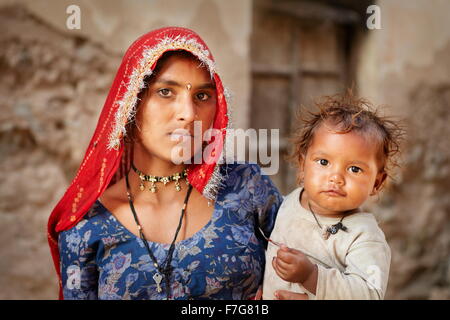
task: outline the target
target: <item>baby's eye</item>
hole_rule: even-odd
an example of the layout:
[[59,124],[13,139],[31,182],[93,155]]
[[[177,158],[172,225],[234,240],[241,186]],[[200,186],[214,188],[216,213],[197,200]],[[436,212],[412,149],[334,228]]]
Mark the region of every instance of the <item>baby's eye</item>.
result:
[[318,163],[323,166],[327,166],[329,164],[328,160],[324,159],[321,159],[317,160]]
[[158,91],[159,95],[161,95],[163,97],[167,97],[171,96],[171,90],[166,88],[164,88],[159,90]]
[[357,173],[362,172],[362,169],[356,166],[353,166],[349,167],[349,170],[354,173]]
[[203,92],[201,92],[196,95],[197,99],[201,101],[205,101],[209,99],[210,97],[207,93]]

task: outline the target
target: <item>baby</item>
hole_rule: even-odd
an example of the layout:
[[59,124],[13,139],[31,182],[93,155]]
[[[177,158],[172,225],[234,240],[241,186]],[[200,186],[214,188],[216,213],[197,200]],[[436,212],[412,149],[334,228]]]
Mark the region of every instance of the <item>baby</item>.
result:
[[360,209],[361,205],[371,196],[378,194],[391,168],[395,163],[393,156],[399,151],[399,141],[403,133],[401,128],[393,121],[377,115],[367,101],[355,98],[349,91],[347,95],[328,97],[318,105],[319,110],[310,114],[294,137],[294,153],[292,157],[298,165],[298,179],[301,186],[286,196],[279,210],[266,254],[266,266],[263,288],[263,299],[293,298],[293,294],[282,290],[304,294],[294,296],[301,299],[383,299],[386,291],[391,257],[390,249],[373,215]]

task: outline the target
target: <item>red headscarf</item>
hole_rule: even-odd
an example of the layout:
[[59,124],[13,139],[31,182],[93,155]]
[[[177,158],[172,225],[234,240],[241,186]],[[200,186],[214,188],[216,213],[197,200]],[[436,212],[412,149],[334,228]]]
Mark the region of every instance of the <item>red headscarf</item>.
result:
[[[130,169],[131,149],[125,147],[123,139],[127,122],[133,120],[138,100],[138,93],[145,87],[144,78],[152,73],[157,61],[166,51],[185,50],[197,57],[208,69],[215,83],[217,95],[217,101],[216,112],[213,124],[213,129],[218,129],[224,142],[228,123],[228,113],[224,90],[221,80],[215,71],[214,60],[208,48],[201,38],[193,31],[185,28],[169,27],[152,31],[140,37],[130,46],[124,56],[106,100],[93,136],[90,142],[78,172],[62,198],[51,213],[48,224],[48,239],[55,267],[59,278],[60,298],[62,298],[62,287],[60,269],[60,260],[58,246],[58,236],[59,232],[72,228],[80,221],[100,195],[104,192],[107,187],[120,179]],[[189,166],[188,180],[199,192],[209,199],[214,199],[222,177],[219,170],[219,165],[222,155],[223,143],[215,143],[215,150],[209,154],[211,158],[201,164],[194,164]]]

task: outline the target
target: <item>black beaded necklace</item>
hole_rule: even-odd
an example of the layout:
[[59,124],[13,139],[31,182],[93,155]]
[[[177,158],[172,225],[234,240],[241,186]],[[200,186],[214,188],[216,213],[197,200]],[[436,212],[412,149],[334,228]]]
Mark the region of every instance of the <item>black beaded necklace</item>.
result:
[[347,227],[342,224],[342,222],[345,217],[345,215],[341,218],[339,222],[333,225],[329,226],[322,226],[318,220],[314,212],[311,207],[311,206],[308,200],[308,205],[309,209],[313,216],[317,224],[322,231],[322,236],[324,240],[328,239],[330,234],[335,234],[340,230],[347,231]]
[[157,271],[154,275],[153,278],[157,286],[157,290],[159,293],[163,291],[160,284],[163,279],[165,280],[166,292],[167,300],[171,299],[170,298],[170,279],[173,269],[171,265],[172,260],[175,247],[175,243],[182,224],[183,218],[185,214],[186,208],[192,189],[192,185],[189,185],[186,196],[184,200],[183,206],[181,212],[179,223],[177,227],[176,232],[168,251],[166,258],[162,264],[159,264],[156,258],[150,248],[143,232],[142,226],[140,224],[134,207],[133,202],[131,195],[128,177],[128,172],[125,177],[127,190],[127,195],[130,207],[139,231],[139,234]]
[[[350,212],[353,210],[346,211],[338,223],[335,224],[330,226],[324,225],[323,227],[322,225],[318,220],[317,216],[316,215],[312,209],[309,201],[307,201],[308,206],[310,211],[314,218],[318,226],[322,231],[322,237],[325,241],[329,238],[330,234],[335,234],[340,230],[347,232],[347,227],[342,224],[343,219],[345,218],[345,214]],[[301,199],[303,194],[304,188],[300,193],[299,197],[299,201],[301,204]]]

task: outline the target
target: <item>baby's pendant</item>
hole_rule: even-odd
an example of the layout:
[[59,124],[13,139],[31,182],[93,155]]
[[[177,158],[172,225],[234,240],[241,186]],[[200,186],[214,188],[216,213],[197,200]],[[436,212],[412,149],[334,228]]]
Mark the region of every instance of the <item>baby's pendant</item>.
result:
[[327,240],[329,238],[330,234],[329,227],[324,225],[321,230],[322,234],[322,238],[325,240]]
[[331,226],[327,228],[328,232],[333,235],[337,233],[340,229],[344,231],[347,231],[347,227],[346,227],[340,222],[338,222],[338,223]]
[[160,293],[162,292],[162,289],[160,284],[162,280],[162,275],[158,272],[153,275],[153,279],[154,279],[157,286],[157,292]]

